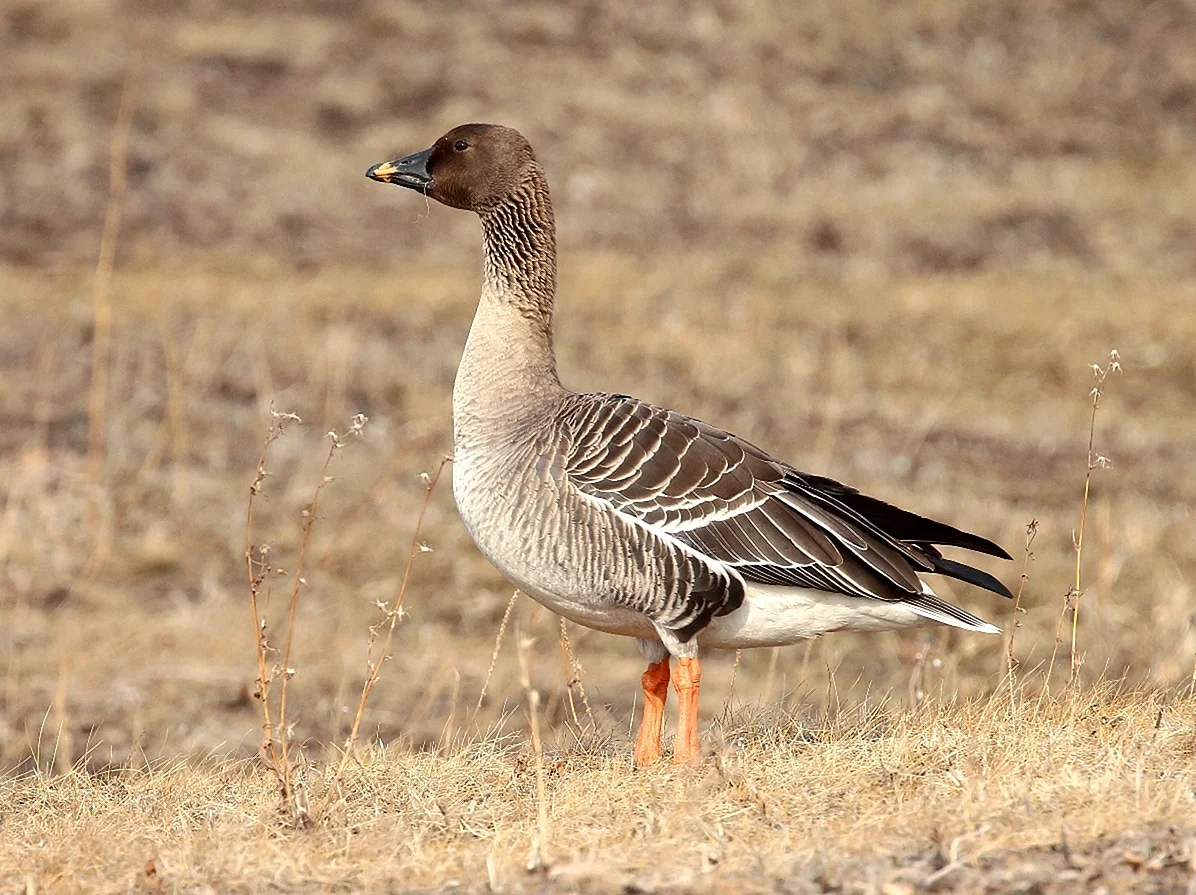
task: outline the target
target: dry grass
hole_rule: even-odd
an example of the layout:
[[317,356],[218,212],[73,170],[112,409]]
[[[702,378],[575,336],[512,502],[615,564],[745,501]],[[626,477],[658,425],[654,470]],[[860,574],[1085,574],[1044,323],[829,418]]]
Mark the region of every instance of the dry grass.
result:
[[[434,888],[453,878],[468,888],[538,889],[543,880],[524,875],[538,816],[513,638],[502,644],[481,712],[455,734],[483,686],[509,588],[470,547],[445,489],[432,493],[401,624],[361,726],[366,745],[329,790],[363,682],[369,628],[399,589],[428,472],[445,449],[453,347],[469,317],[468,278],[392,280],[342,269],[334,280],[189,271],[176,282],[152,271],[117,274],[124,326],[114,331],[116,396],[105,492],[115,536],[104,576],[85,576],[86,432],[86,358],[72,358],[70,306],[41,315],[52,349],[27,347],[29,407],[45,415],[44,440],[9,444],[4,480],[11,483],[0,533],[7,579],[3,760],[13,769],[0,798],[0,879],[13,886],[125,888],[151,858],[164,885],[297,890],[334,884]],[[840,636],[780,651],[744,653],[728,718],[731,657],[712,656],[703,682],[712,764],[696,776],[627,773],[639,657],[631,643],[571,628],[597,727],[570,705],[572,670],[560,656],[558,623],[529,602],[516,604],[515,624],[537,655],[529,678],[543,702],[550,889],[769,886],[782,875],[803,886],[935,882],[958,888],[1036,879],[1083,887],[1098,873],[1144,886],[1185,877],[1191,809],[1191,703],[1163,689],[1189,677],[1196,643],[1189,616],[1193,545],[1182,535],[1192,481],[1183,474],[1192,421],[1170,411],[1165,383],[1186,375],[1184,320],[1161,289],[1126,318],[1120,293],[1085,287],[1086,316],[1031,298],[1051,285],[978,280],[889,284],[900,295],[955,295],[929,318],[908,307],[885,315],[891,327],[857,330],[875,311],[872,286],[838,291],[835,316],[805,327],[804,338],[835,346],[834,369],[740,354],[739,376],[778,376],[776,392],[811,395],[803,402],[734,401],[751,386],[706,368],[710,332],[729,327],[733,305],[685,298],[695,333],[667,342],[642,322],[644,285],[623,265],[604,258],[572,263],[561,360],[572,379],[613,385],[624,356],[658,399],[718,418],[789,456],[827,438],[818,402],[840,404],[827,471],[1017,546],[1031,514],[1041,520],[1017,640],[1019,697],[1011,717],[1002,641],[935,629],[876,637]],[[268,773],[233,756],[256,754],[261,718],[252,701],[253,639],[245,606],[243,504],[270,398],[318,420],[322,407],[369,409],[367,436],[336,458],[309,548],[310,589],[297,608],[290,709],[307,806],[331,804],[308,830],[295,830]],[[1094,476],[1086,540],[1082,686],[1039,702],[1035,690],[1054,642],[1058,607],[1075,579],[1072,534],[1085,473],[1088,369],[1052,358],[1035,334],[1073,326],[1070,351],[1098,359],[1115,333],[1127,359],[1155,345],[1170,360],[1157,370],[1132,369],[1105,398],[1097,439],[1118,466]],[[275,562],[291,571],[325,450],[307,425],[273,445],[258,524]],[[146,457],[169,424],[169,370],[156,328],[132,326],[168,281],[181,292],[170,319],[184,377],[190,498],[179,504],[168,457]],[[781,349],[820,296],[772,303],[759,283],[753,328],[772,357],[802,358]],[[950,351],[988,295],[1027,295],[984,340]],[[895,328],[929,336],[935,372],[885,350]],[[329,326],[356,345],[345,370],[309,363],[329,347]],[[47,284],[9,271],[9,303],[40,302]],[[243,295],[290,303],[281,330]],[[45,350],[64,358],[59,381],[33,379]],[[909,396],[920,376],[951,385],[919,406]],[[1129,690],[1089,689],[1104,667],[1130,680]],[[342,291],[362,297],[339,323],[325,323]],[[993,598],[981,611],[1008,626],[1011,606]],[[1024,380],[1036,393],[1024,406],[1001,394]],[[185,296],[213,296],[222,289],[221,317]],[[611,334],[597,358],[578,333]],[[364,392],[328,398],[341,380]],[[1160,341],[1126,340],[1136,326]],[[1016,354],[1032,338],[1040,354]],[[959,593],[973,607],[988,598]]]
[[[1192,182],[1191,12],[1182,4],[925,3],[697,4],[682,22],[671,4],[458,3],[437,12],[413,3],[216,8],[129,0],[119,4],[0,5],[0,177],[0,771],[0,890],[313,891],[333,888],[526,891],[749,890],[1181,889],[1192,873],[1195,620],[1193,616],[1196,395]],[[475,223],[365,182],[364,167],[468,117],[510,120],[532,135],[552,175],[561,229],[560,367],[569,384],[633,393],[719,423],[806,468],[997,539],[1016,555],[1037,519],[1011,662],[1006,641],[934,629],[711,657],[703,666],[705,768],[628,774],[640,658],[632,643],[569,627],[524,599],[510,606],[510,589],[472,548],[444,487],[419,507],[449,443],[449,390],[477,287]],[[307,420],[272,446],[252,540],[290,575],[267,628],[282,636],[294,600],[291,656],[256,663],[245,581],[245,500],[273,405]],[[145,45],[131,122],[121,244],[101,251],[111,328],[91,312],[93,261],[107,201],[105,173],[130,45]],[[281,808],[277,777],[257,762],[263,715],[252,694],[277,661],[288,685],[282,775],[305,809]],[[329,452],[321,435],[367,413],[366,436],[329,460],[318,516],[303,518]],[[1089,365],[1116,347],[1125,363],[1093,424]],[[1011,604],[950,586],[947,594],[1011,630]],[[1052,654],[1074,671],[1075,687],[1040,687]],[[89,430],[89,398],[103,386],[103,431]],[[106,385],[89,361],[104,340]],[[1022,563],[986,566],[1012,583]]]
[[[897,714],[872,705],[826,717],[770,711],[737,714],[717,724],[719,747],[701,772],[663,770],[631,774],[624,748],[562,738],[543,755],[556,861],[527,871],[529,844],[537,838],[536,760],[530,748],[511,737],[459,742],[445,753],[371,749],[347,773],[325,818],[306,830],[288,828],[271,775],[251,761],[164,762],[97,775],[74,773],[0,782],[6,853],[20,852],[21,864],[1,864],[4,884],[19,888],[24,876],[52,889],[124,892],[165,885],[167,891],[459,890],[473,892],[706,890],[915,892],[924,888],[1060,891],[1107,887],[1177,891],[1192,873],[1196,857],[1192,703],[1161,694],[1127,693],[1105,685],[1034,711],[1011,713],[1004,696],[942,704],[936,699]],[[333,767],[321,764],[306,775],[314,797],[320,797]]]

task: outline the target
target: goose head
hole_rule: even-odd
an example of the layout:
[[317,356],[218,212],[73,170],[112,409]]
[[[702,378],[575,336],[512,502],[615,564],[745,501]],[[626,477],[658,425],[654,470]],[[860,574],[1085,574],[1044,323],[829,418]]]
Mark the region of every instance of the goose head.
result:
[[494,124],[463,124],[442,135],[429,149],[372,166],[365,175],[376,181],[395,184],[412,189],[451,207],[483,213],[498,206],[517,192],[537,163],[529,142],[514,129]]

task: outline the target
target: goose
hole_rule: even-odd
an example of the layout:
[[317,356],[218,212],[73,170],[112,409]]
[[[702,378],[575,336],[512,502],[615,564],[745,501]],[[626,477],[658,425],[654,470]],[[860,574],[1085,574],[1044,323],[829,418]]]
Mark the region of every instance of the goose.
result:
[[551,610],[584,627],[635,638],[649,666],[641,678],[644,708],[633,752],[634,767],[660,760],[663,715],[670,679],[677,693],[678,719],[672,759],[682,765],[701,763],[698,707],[701,673],[699,650],[779,646],[841,630],[878,631],[936,622],[975,632],[1000,633],[998,628],[939,598],[921,576],[936,573],[1009,597],[1009,589],[987,572],[944,557],[938,547],[956,547],[1006,559],[1010,555],[990,540],[904,510],[827,477],[808,474],[720,428],[626,395],[570,392],[558,378],[553,343],[553,315],[557,284],[555,225],[547,178],[528,141],[514,129],[494,124],[465,124],[448,131],[426,150],[371,166],[367,178],[404,187],[480,217],[485,257],[481,293],[453,388],[453,492],[460,516],[481,553],[517,587]]

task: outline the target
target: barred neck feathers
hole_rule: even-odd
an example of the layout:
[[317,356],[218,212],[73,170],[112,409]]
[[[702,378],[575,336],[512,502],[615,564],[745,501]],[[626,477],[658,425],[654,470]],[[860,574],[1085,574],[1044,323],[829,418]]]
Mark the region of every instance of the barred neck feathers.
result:
[[511,428],[526,428],[530,419],[543,417],[563,392],[557,373],[552,331],[556,278],[555,231],[547,183],[538,163],[527,164],[515,188],[478,211],[484,234],[484,280],[482,293],[459,369],[454,392],[455,441],[459,446],[480,439],[509,438]]
[[556,284],[556,252],[554,219],[547,181],[539,164],[533,162],[526,167],[519,186],[490,209],[479,212],[484,233],[484,295],[511,305],[544,335],[551,333]]

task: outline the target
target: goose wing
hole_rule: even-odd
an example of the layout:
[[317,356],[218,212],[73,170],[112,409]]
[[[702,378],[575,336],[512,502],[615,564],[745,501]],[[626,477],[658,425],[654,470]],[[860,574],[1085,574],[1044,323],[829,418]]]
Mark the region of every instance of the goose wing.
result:
[[804,474],[731,434],[694,419],[622,395],[581,395],[566,415],[570,447],[565,463],[568,479],[579,491],[652,529],[657,534],[734,571],[745,580],[766,584],[798,586],[870,599],[934,603],[934,608],[970,625],[981,621],[925,592],[919,573],[942,573],[1010,597],[1008,589],[989,574],[943,557],[935,545],[961,547],[1005,558],[1009,556],[995,543],[887,504],[833,480]]

